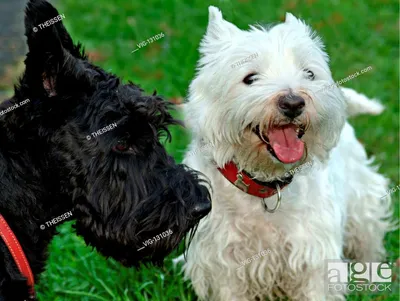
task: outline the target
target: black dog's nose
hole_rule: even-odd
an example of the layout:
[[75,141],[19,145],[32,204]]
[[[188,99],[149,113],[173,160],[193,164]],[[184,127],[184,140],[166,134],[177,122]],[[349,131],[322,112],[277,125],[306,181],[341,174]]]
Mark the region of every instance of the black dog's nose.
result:
[[303,111],[305,104],[305,102],[303,98],[299,96],[292,94],[287,94],[289,95],[282,96],[279,98],[278,103],[279,110],[286,116],[292,118],[294,118],[300,115]]
[[211,203],[208,199],[206,202],[199,203],[194,206],[191,213],[194,218],[201,218],[208,214],[210,212],[211,208]]

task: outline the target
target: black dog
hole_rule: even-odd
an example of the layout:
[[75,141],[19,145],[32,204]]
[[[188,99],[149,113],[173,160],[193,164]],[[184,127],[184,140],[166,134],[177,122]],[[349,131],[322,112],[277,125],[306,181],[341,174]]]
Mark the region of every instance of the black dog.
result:
[[[67,212],[72,211],[76,224],[77,233],[104,255],[115,259],[127,266],[137,266],[142,262],[161,264],[164,259],[211,209],[207,188],[195,172],[175,163],[159,141],[162,137],[171,138],[166,126],[179,123],[168,113],[169,104],[157,95],[144,96],[141,89],[132,83],[122,84],[119,78],[88,62],[80,44],[74,45],[58,16],[57,10],[46,1],[32,1],[27,4],[25,19],[26,34],[29,50],[25,61],[26,69],[15,90],[14,97],[0,105],[0,214],[9,225],[23,249],[35,280],[44,268],[49,241],[56,233],[55,226],[50,226],[65,217]],[[0,241],[0,300],[10,300],[15,301],[29,299],[29,283],[3,237]],[[156,236],[160,237],[152,243],[143,243]],[[169,233],[161,237],[160,233]]]

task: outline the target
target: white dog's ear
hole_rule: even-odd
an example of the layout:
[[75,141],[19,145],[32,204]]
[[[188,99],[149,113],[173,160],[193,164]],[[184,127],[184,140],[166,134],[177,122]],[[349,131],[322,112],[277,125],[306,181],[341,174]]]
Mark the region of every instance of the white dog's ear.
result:
[[298,23],[300,21],[292,14],[287,12],[285,18],[285,23],[289,23],[288,24],[296,22]]
[[220,9],[214,6],[209,6],[209,22],[213,21],[222,20],[223,20],[222,11],[221,13]]
[[204,42],[208,42],[212,43],[213,42],[218,44],[224,41],[230,41],[234,35],[240,33],[240,29],[231,23],[223,19],[221,11],[217,7],[211,6],[209,8],[209,21],[206,33],[204,37]]
[[287,11],[285,18],[285,23],[289,26],[293,26],[293,27],[303,31],[309,36],[322,52],[322,54],[327,62],[328,62],[328,58],[327,54],[323,51],[325,47],[321,39],[317,34],[315,31],[313,31],[311,27],[306,24],[303,20],[297,18],[292,14],[288,12]]

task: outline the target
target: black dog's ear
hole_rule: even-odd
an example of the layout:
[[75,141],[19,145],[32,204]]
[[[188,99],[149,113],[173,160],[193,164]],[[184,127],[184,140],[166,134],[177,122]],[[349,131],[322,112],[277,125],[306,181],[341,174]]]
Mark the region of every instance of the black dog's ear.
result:
[[65,49],[75,57],[83,59],[87,58],[80,43],[75,46],[69,34],[65,28],[62,21],[65,17],[65,14],[60,14],[49,2],[42,0],[30,0],[27,5],[25,12],[25,35],[27,36],[29,49],[34,48],[42,42],[48,42],[48,38],[55,35]]
[[57,79],[62,71],[74,69],[78,59],[86,59],[86,58],[79,44],[75,46],[70,36],[63,25],[61,20],[64,16],[59,14],[57,10],[52,5],[46,1],[40,0],[30,0],[27,5],[25,12],[25,33],[29,50],[25,62],[27,79],[35,88],[39,85],[45,89],[49,97],[57,95],[56,91]]

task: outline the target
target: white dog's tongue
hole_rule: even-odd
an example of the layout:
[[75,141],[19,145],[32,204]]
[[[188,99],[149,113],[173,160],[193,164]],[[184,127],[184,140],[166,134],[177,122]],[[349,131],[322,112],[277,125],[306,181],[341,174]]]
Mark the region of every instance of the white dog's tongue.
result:
[[296,131],[297,127],[292,124],[281,127],[272,128],[268,132],[268,137],[270,144],[279,160],[284,163],[293,163],[300,160],[302,158],[304,150],[304,143],[298,138],[298,134]]

